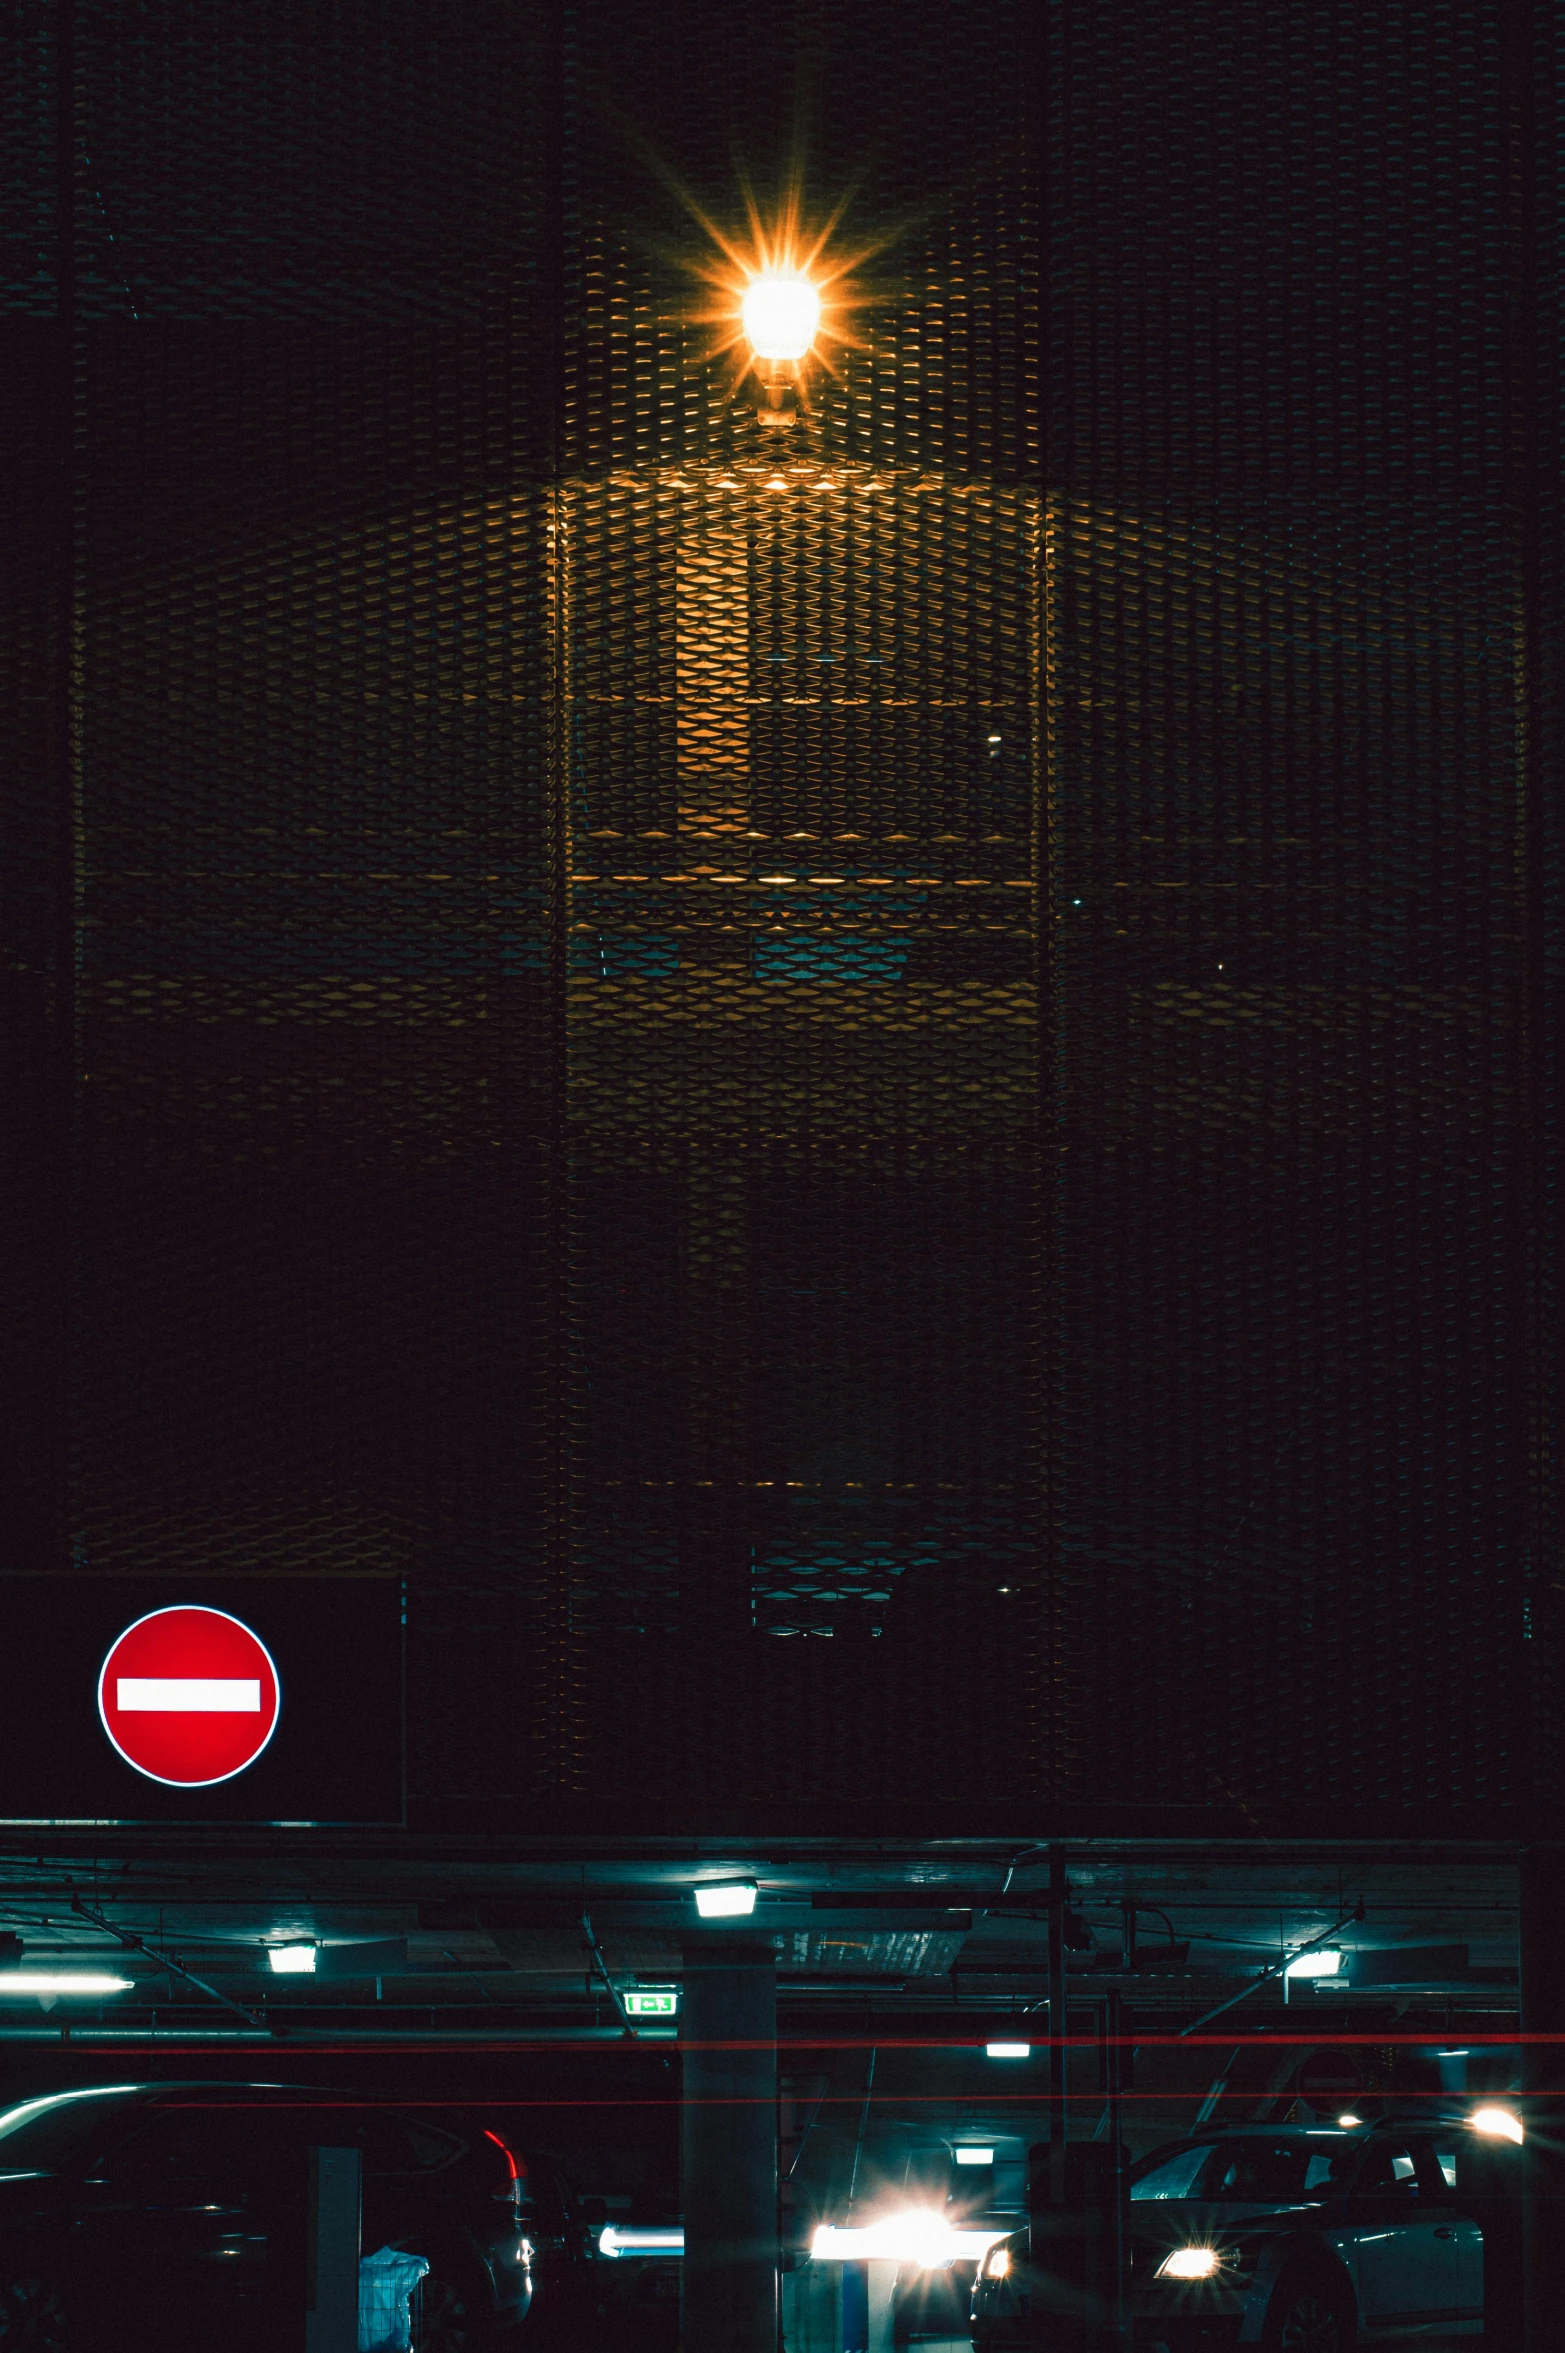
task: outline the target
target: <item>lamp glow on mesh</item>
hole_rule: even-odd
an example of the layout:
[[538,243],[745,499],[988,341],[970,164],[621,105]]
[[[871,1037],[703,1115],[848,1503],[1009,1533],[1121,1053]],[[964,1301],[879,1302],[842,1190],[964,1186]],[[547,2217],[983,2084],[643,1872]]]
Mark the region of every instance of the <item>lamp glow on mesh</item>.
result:
[[797,361],[808,355],[820,325],[821,303],[817,288],[799,272],[768,268],[751,279],[742,298],[741,313],[743,329],[757,358],[767,361]]

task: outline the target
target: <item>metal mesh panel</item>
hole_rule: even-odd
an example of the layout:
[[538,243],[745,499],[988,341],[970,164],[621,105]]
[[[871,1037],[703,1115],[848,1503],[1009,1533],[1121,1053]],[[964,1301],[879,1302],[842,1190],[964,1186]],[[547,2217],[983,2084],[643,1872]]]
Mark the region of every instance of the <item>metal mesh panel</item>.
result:
[[1561,502],[1561,418],[1565,413],[1565,190],[1562,186],[1560,97],[1565,59],[1565,27],[1554,12],[1516,10],[1506,18],[1506,88],[1514,165],[1511,210],[1518,235],[1517,281],[1529,298],[1517,320],[1511,347],[1519,380],[1511,407],[1513,490],[1509,519],[1518,542],[1526,624],[1521,706],[1524,732],[1524,872],[1530,880],[1527,997],[1531,1118],[1526,1170],[1536,1208],[1537,1253],[1530,1325],[1533,1371],[1528,1415],[1532,1442],[1526,1630],[1530,1641],[1535,1792],[1557,1804],[1565,1781],[1565,1766],[1557,1736],[1562,1700],[1560,1466],[1561,1334],[1558,1307],[1561,1274],[1560,1091],[1565,845],[1561,830],[1565,768],[1565,502]]
[[1507,244],[1498,16],[1479,9],[1259,12],[1214,6],[1163,18],[1117,9],[1061,19],[1051,134],[1058,294],[1045,347],[1050,386],[1053,876],[1064,1138],[1059,1514],[1065,1599],[1113,1787],[1265,1811],[1302,1795],[1352,1801],[1501,1800],[1519,1786],[1525,1422],[1516,1413],[1525,1347],[1516,1158],[1520,1125],[1515,555],[1505,527]]
[[[1555,311],[1529,309],[1528,251],[1552,305],[1558,257],[1549,16],[1454,0],[1403,8],[825,8],[745,18],[482,8],[102,5],[78,6],[63,215],[52,178],[57,20],[24,7],[11,107],[21,193],[6,215],[7,433],[23,525],[4,553],[18,775],[5,885],[20,1067],[37,1079],[33,1145],[7,1177],[28,1249],[6,1306],[37,1362],[69,1331],[72,1411],[13,1416],[35,1554],[55,1519],[94,1572],[405,1574],[411,1584],[416,1800],[654,1801],[688,1828],[748,1808],[862,1805],[1213,1807],[1235,1829],[1515,1803],[1534,1781],[1554,1688],[1552,1203],[1558,628]],[[761,428],[691,272],[796,159],[814,218],[840,198],[854,309],[792,432]],[[61,225],[74,225],[74,325],[46,328]],[[71,383],[74,466],[49,412]]]
[[404,1575],[412,1589],[417,1782],[462,1792],[530,1772],[496,1638],[548,1616],[549,1143],[545,798],[546,532],[536,472],[542,28],[520,11],[141,9],[81,10],[76,192],[82,253],[77,1123],[71,1521],[76,1562],[100,1573]]
[[[593,1752],[618,1724],[626,1779],[700,1772],[764,1791],[776,1751],[740,1733],[741,1716],[778,1697],[778,1738],[814,1688],[870,1714],[915,1633],[923,1588],[961,1596],[973,1700],[993,1666],[992,1641],[1021,1644],[1036,1581],[1033,1360],[1037,1260],[1035,896],[1032,877],[1037,498],[986,483],[736,454],[731,462],[568,486],[564,498],[572,832],[570,1105],[580,1187],[576,1247],[586,1404],[575,1616],[585,1682],[609,1703]],[[658,1737],[626,1702],[627,1636],[671,1650],[652,1692]],[[857,1770],[864,1793],[894,1793],[907,1772],[902,1740],[881,1736]],[[828,1795],[838,1769],[830,1750],[792,1768],[801,1795]],[[851,1667],[811,1667],[827,1640],[858,1653]]]
[[[616,114],[585,106],[567,157],[562,627],[571,839],[569,1085],[581,1402],[572,1595],[586,1787],[837,1806],[1036,1787],[1039,1665],[1039,1257],[1036,832],[1040,509],[1031,353],[1036,281],[1023,16],[1005,6],[931,19],[894,68],[871,20],[818,10],[744,30],[586,22],[573,70]],[[809,384],[808,417],[785,443],[767,435],[703,320],[712,292],[677,265],[718,251],[656,182],[673,182],[726,237],[744,234],[736,161],[765,190],[809,131],[806,198],[821,215],[874,151],[873,200],[845,217],[837,248],[882,247],[852,275],[851,340]]]

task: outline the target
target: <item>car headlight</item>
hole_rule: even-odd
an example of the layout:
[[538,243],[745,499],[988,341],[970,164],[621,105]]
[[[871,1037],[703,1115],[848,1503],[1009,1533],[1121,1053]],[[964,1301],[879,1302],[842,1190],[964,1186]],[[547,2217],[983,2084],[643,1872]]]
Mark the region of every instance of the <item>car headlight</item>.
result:
[[1187,2281],[1209,2279],[1224,2267],[1225,2259],[1222,2253],[1209,2247],[1189,2246],[1173,2250],[1158,2267],[1155,2277]]
[[998,2280],[1007,2276],[1010,2268],[1010,2249],[1003,2243],[992,2248],[984,2259],[982,2268],[985,2278]]

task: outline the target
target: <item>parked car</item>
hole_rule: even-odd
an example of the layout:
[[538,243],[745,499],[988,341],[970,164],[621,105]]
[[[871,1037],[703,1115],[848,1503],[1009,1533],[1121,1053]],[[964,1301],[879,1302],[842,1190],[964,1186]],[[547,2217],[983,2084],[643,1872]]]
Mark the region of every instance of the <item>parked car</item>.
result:
[[[1131,2170],[1126,2230],[1126,2285],[1135,2344],[1174,2353],[1217,2353],[1224,2345],[1257,2344],[1272,2353],[1345,2353],[1354,2344],[1483,2335],[1485,2295],[1485,2211],[1493,2211],[1493,2144],[1481,2141],[1464,2118],[1424,2118],[1361,2126],[1221,2128],[1154,2151]],[[974,2342],[989,2352],[1048,2342],[1080,2300],[1029,2259],[1030,2233],[1019,2231],[990,2251],[980,2267],[971,2307]]]
[[585,2280],[584,2235],[558,2177],[490,2129],[416,2115],[345,2093],[268,2085],[185,2082],[72,2091],[31,2100],[0,2114],[0,2353],[21,2344],[45,2353],[88,2353],[112,2346],[273,2347],[301,2329],[305,2300],[307,2150],[313,2145],[359,2148],[362,2168],[362,2246],[366,2255],[386,2245],[426,2257],[431,2267],[418,2292],[418,2353],[470,2353],[526,2323],[525,2338],[571,2329],[574,2293]]

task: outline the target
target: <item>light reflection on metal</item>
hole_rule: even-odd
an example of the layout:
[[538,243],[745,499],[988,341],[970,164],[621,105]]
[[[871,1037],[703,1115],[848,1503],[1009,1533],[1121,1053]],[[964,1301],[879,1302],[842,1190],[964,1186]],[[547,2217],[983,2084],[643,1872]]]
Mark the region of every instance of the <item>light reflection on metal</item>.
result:
[[684,2231],[681,2225],[659,2227],[610,2224],[603,2227],[598,2236],[599,2253],[608,2258],[682,2256],[684,2249]]
[[716,528],[696,531],[680,543],[676,559],[676,731],[680,827],[715,832],[742,831],[748,824],[750,769],[750,641],[749,542],[743,530]]

